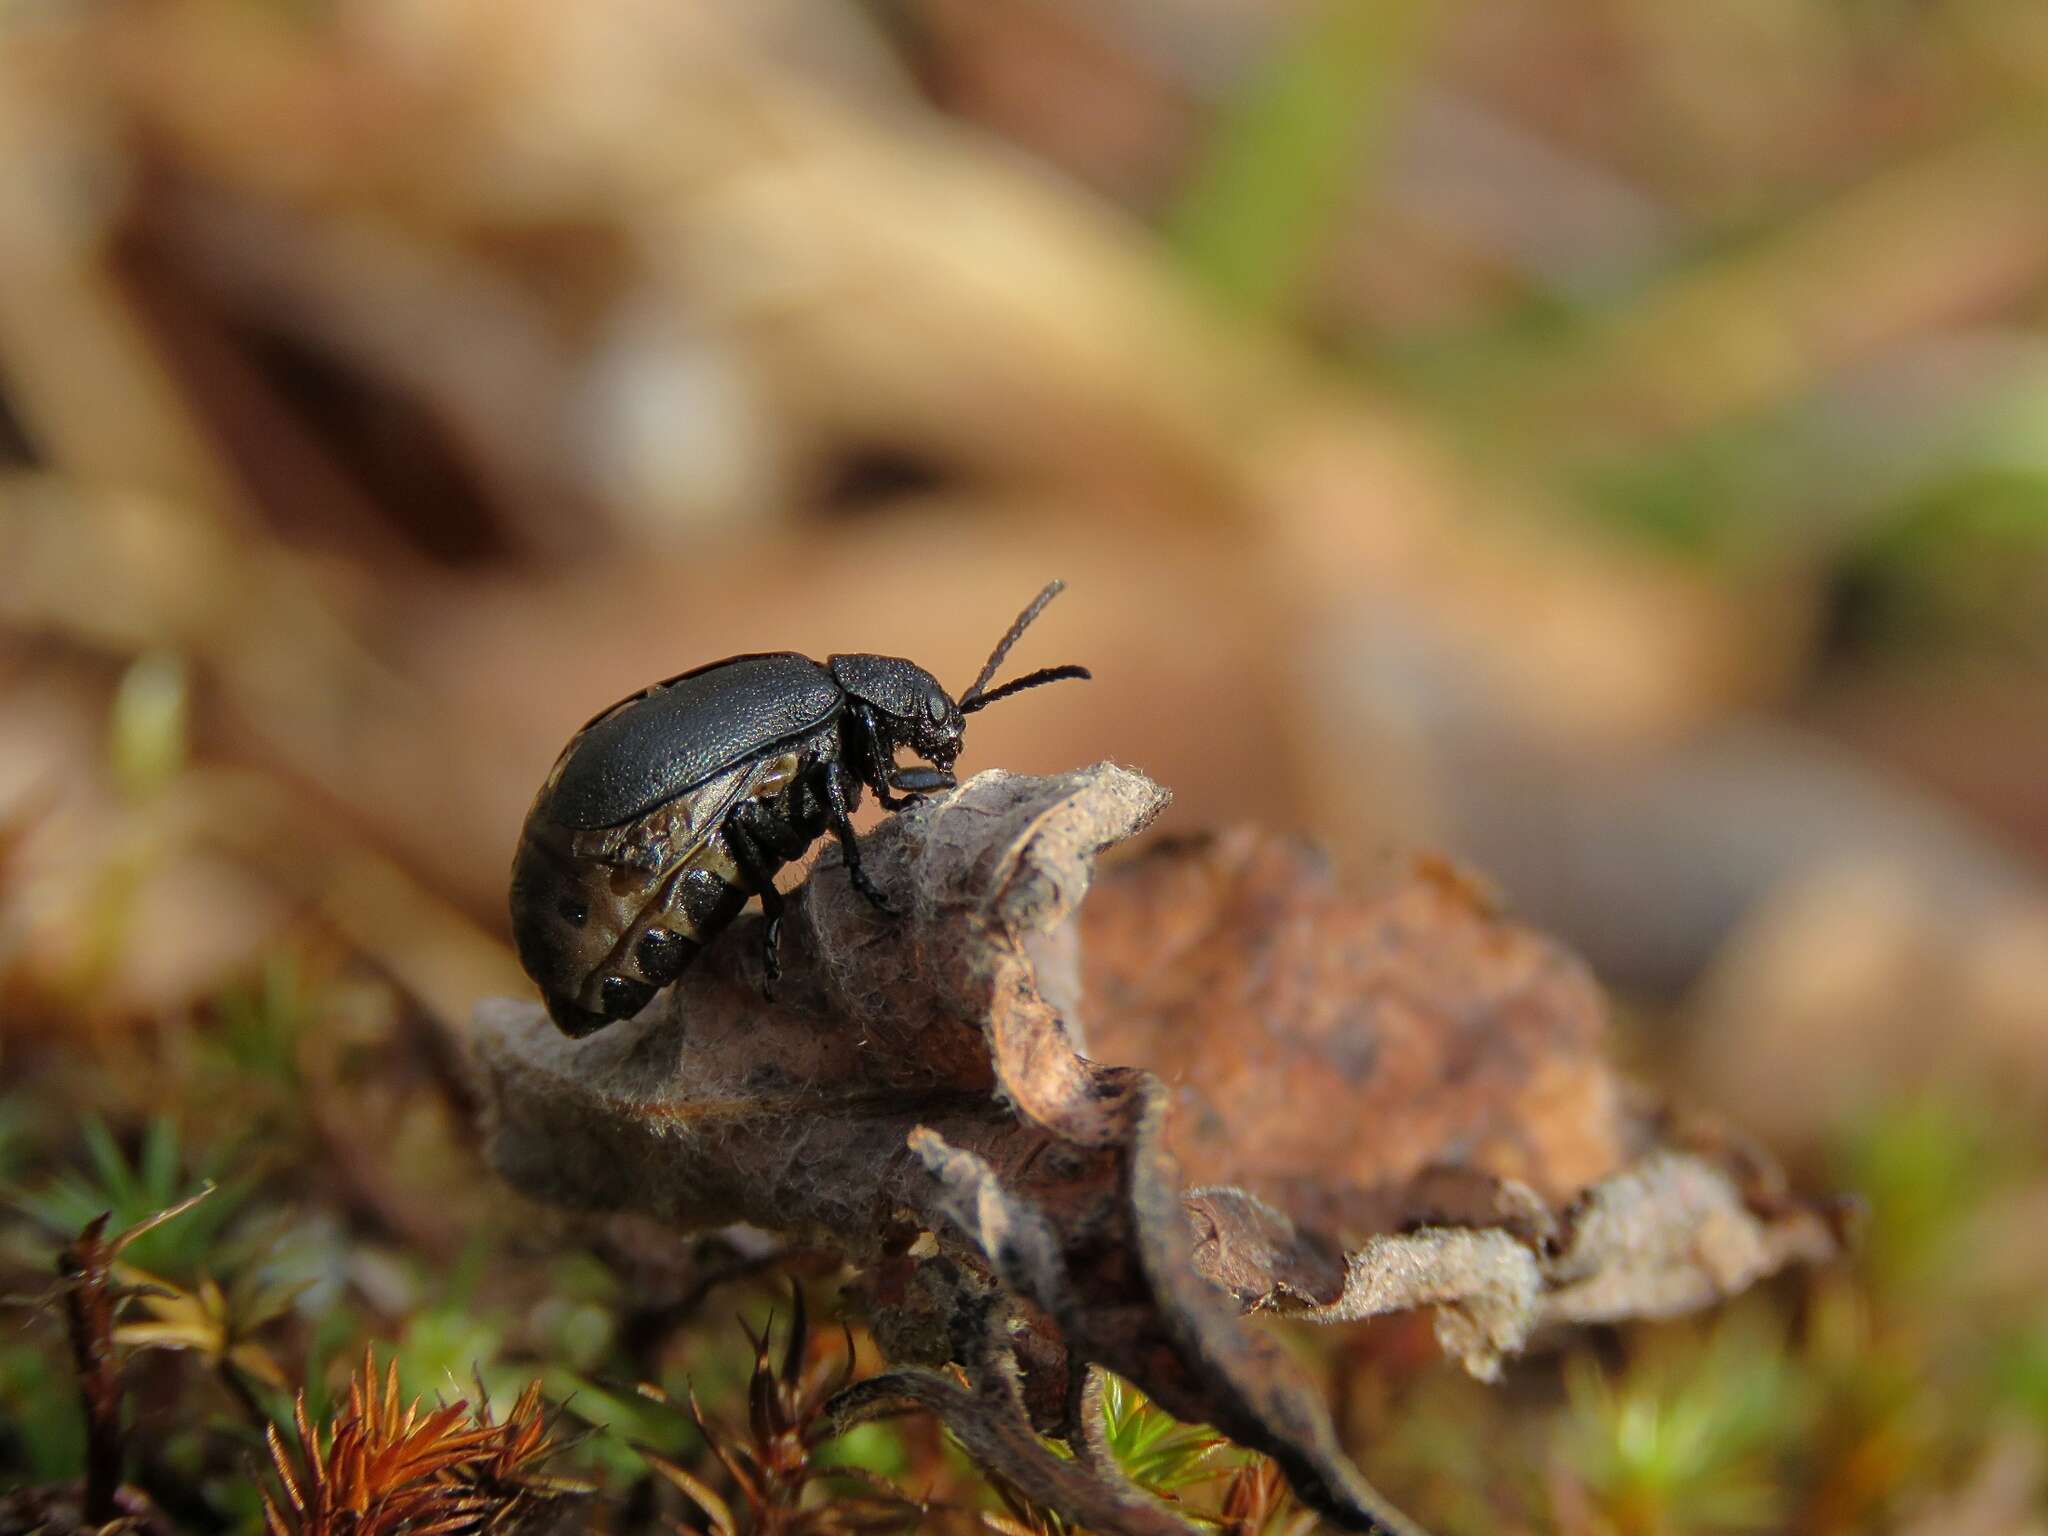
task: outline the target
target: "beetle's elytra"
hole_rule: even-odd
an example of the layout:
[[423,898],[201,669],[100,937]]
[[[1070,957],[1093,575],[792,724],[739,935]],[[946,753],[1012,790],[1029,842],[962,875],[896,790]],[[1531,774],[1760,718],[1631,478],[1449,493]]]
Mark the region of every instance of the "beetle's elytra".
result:
[[[828,830],[839,838],[852,885],[883,911],[889,904],[862,869],[850,815],[869,786],[889,811],[952,785],[967,715],[1024,689],[1091,674],[1075,665],[1044,668],[990,690],[987,685],[1017,639],[1064,585],[1055,580],[1022,612],[957,702],[926,670],[902,658],[868,654],[834,655],[822,664],[792,652],[733,656],[658,683],[600,713],[567,743],[527,815],[512,868],[511,915],[517,954],[559,1028],[578,1037],[640,1011],[659,988],[676,979],[754,895],[763,905],[770,976],[782,905],[772,877]],[[929,767],[895,765],[899,747],[925,760]]]

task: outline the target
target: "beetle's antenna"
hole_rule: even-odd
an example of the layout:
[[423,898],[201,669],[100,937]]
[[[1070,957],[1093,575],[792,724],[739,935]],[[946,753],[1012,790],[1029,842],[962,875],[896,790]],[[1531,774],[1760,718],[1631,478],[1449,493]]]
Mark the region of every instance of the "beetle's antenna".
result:
[[1092,673],[1084,666],[1069,664],[1042,669],[982,693],[974,695],[958,706],[963,715],[980,710],[999,700],[1028,689],[1064,679],[1090,680]]
[[970,703],[977,709],[985,703],[983,691],[1021,635],[1043,610],[1064,588],[1065,582],[1055,579],[1046,586],[1019,616],[995,648],[972,685],[960,696],[959,703],[963,713],[968,712]]

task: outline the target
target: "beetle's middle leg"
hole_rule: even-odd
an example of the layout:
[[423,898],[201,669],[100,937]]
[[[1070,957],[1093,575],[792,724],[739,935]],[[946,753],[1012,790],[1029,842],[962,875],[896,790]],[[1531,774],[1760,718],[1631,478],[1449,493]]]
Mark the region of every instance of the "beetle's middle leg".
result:
[[827,763],[824,775],[825,807],[830,827],[840,843],[846,868],[853,887],[881,912],[893,913],[894,909],[884,894],[866,873],[861,865],[857,837],[851,821],[849,780],[857,793],[858,783],[839,762]]
[[775,871],[787,860],[781,849],[790,841],[786,829],[760,801],[744,801],[728,815],[722,837],[746,889],[760,898],[765,921],[764,962],[769,980],[779,979],[779,941],[785,901],[774,880]]

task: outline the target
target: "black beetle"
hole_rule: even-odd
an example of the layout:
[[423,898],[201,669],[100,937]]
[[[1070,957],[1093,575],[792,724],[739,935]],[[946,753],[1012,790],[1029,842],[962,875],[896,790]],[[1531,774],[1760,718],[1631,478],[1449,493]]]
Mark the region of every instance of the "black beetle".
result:
[[[560,1029],[577,1038],[640,1011],[755,894],[763,903],[770,977],[783,902],[772,877],[829,829],[839,838],[851,884],[884,912],[890,905],[863,870],[850,817],[867,785],[892,812],[928,792],[952,788],[967,716],[1021,690],[1091,674],[1079,665],[1048,667],[990,690],[986,686],[1020,635],[1064,586],[1055,580],[1022,612],[958,702],[925,670],[902,658],[868,654],[834,655],[823,664],[790,652],[735,656],[658,683],[596,715],[563,749],[526,818],[513,864],[510,913],[518,955]],[[932,767],[896,767],[897,748],[908,748]]]

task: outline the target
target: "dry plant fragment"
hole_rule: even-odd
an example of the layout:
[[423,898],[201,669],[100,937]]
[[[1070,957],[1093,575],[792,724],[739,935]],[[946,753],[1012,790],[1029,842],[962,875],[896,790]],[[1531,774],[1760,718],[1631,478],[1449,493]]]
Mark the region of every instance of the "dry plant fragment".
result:
[[[641,1211],[683,1228],[743,1221],[836,1247],[867,1267],[873,1330],[900,1370],[849,1389],[844,1413],[907,1400],[940,1412],[983,1464],[1064,1517],[1102,1531],[1177,1530],[1179,1519],[1096,1467],[1046,1454],[1039,1430],[1077,1437],[1075,1385],[1091,1363],[1119,1373],[1179,1419],[1207,1423],[1274,1458],[1307,1507],[1347,1530],[1406,1530],[1340,1451],[1320,1399],[1271,1342],[1239,1320],[1252,1307],[1335,1321],[1401,1307],[1435,1306],[1447,1346],[1483,1374],[1542,1325],[1699,1306],[1787,1263],[1832,1251],[1826,1222],[1707,1148],[1666,1149],[1598,1051],[1604,1015],[1598,992],[1570,956],[1500,919],[1467,885],[1431,868],[1368,901],[1347,897],[1295,847],[1250,833],[1166,845],[1109,876],[1084,909],[1097,854],[1147,826],[1167,797],[1143,777],[1108,765],[1051,779],[987,773],[945,798],[889,819],[862,846],[872,874],[908,911],[891,923],[858,899],[828,850],[785,916],[782,981],[764,997],[755,936],[744,921],[648,1013],[581,1043],[564,1040],[532,1003],[482,1004],[473,1040],[490,1155],[506,1176],[538,1197],[585,1208]],[[1342,1144],[1341,1157],[1306,1158],[1295,1129],[1305,1119]],[[926,1368],[964,1366],[967,1384]]]
[[[693,1392],[688,1400],[691,1416],[740,1497],[746,1520],[738,1519],[731,1503],[690,1471],[659,1455],[644,1453],[656,1472],[691,1500],[704,1517],[700,1528],[715,1536],[875,1536],[918,1529],[926,1512],[924,1506],[855,1468],[828,1466],[813,1461],[813,1450],[844,1428],[844,1421],[826,1412],[829,1399],[845,1385],[854,1365],[854,1345],[849,1331],[843,1363],[807,1365],[809,1332],[801,1287],[793,1287],[793,1311],[779,1361],[770,1347],[771,1328],[751,1339],[756,1353],[748,1391],[748,1422],[742,1434],[707,1419]],[[832,1479],[859,1484],[859,1490],[837,1493],[828,1503],[805,1505],[805,1493],[816,1483]],[[645,1394],[666,1401],[657,1388],[642,1388]]]
[[32,1527],[73,1519],[93,1529],[149,1525],[151,1516],[146,1498],[121,1484],[124,1455],[121,1313],[132,1300],[162,1296],[166,1293],[119,1265],[119,1255],[143,1235],[189,1211],[215,1191],[209,1183],[196,1194],[139,1221],[111,1237],[105,1235],[112,1213],[103,1212],[89,1221],[56,1255],[57,1284],[34,1304],[61,1304],[84,1409],[86,1434],[86,1474],[73,1512],[69,1492],[23,1489],[0,1503],[0,1528],[10,1528],[14,1519],[32,1508],[39,1514]]
[[119,1346],[192,1352],[205,1361],[254,1422],[263,1422],[265,1411],[248,1383],[253,1381],[281,1393],[287,1386],[285,1374],[268,1347],[252,1335],[285,1313],[304,1286],[270,1287],[241,1283],[225,1288],[205,1275],[190,1290],[131,1266],[121,1265],[114,1272],[131,1289],[145,1317],[117,1324],[112,1338]]

